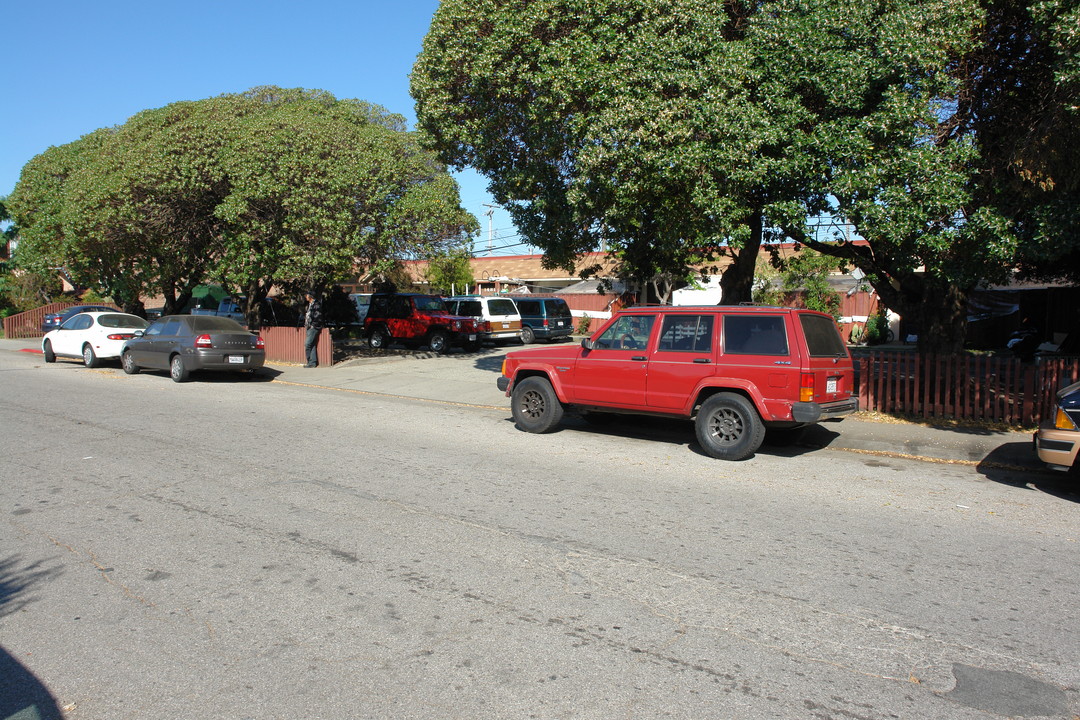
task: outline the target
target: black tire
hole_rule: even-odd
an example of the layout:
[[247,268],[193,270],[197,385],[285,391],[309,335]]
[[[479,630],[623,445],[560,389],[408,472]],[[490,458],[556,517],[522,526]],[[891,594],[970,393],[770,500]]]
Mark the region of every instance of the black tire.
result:
[[555,428],[562,420],[564,409],[549,381],[541,377],[529,377],[514,386],[511,397],[513,418],[518,428],[531,433],[546,433]]
[[368,334],[368,343],[370,348],[376,350],[384,350],[389,346],[391,338],[384,328],[375,328]]
[[43,349],[44,361],[47,363],[54,363],[56,360],[56,356],[53,350],[51,345],[51,341],[46,340],[43,345]]
[[138,365],[134,361],[130,353],[126,351],[121,354],[121,363],[123,370],[126,374],[133,375],[139,373],[140,369]]
[[469,352],[476,352],[482,349],[482,341],[478,339],[474,341],[467,341],[465,345],[465,349]]
[[741,460],[753,454],[760,446],[764,437],[765,429],[761,419],[752,403],[743,396],[731,393],[719,393],[708,398],[699,409],[695,424],[696,435],[703,449],[713,457],[726,460]]
[[530,326],[523,326],[520,335],[521,340],[523,344],[531,344],[536,341],[535,334]]
[[99,363],[98,359],[91,346],[87,342],[82,349],[82,355],[84,366],[88,368],[94,368],[98,367]]
[[170,376],[173,381],[177,383],[186,382],[190,376],[190,372],[180,355],[174,355],[170,360]]
[[428,345],[431,351],[440,354],[446,353],[449,348],[449,337],[446,331],[442,330],[432,330],[428,337]]

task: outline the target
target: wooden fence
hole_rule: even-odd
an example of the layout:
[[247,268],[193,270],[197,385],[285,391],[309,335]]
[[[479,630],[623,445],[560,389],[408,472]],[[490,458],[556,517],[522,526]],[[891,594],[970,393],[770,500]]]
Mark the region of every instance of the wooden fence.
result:
[[1080,358],[1038,358],[1035,364],[1023,363],[1019,359],[966,355],[920,357],[916,352],[877,352],[856,358],[860,409],[885,413],[899,413],[927,419],[949,419],[991,421],[1030,427],[1053,415],[1056,407],[1055,397],[1056,391],[1080,378]]
[[72,302],[56,302],[36,308],[32,310],[11,315],[2,319],[4,337],[9,339],[39,337],[44,334],[41,329],[41,324],[46,314],[61,312],[65,309],[79,303]]
[[[306,363],[304,349],[306,334],[305,328],[278,326],[276,327],[263,327],[258,332],[265,342],[266,360],[270,362]],[[320,334],[317,350],[320,366],[330,366],[333,361],[333,345],[329,329],[323,329]]]

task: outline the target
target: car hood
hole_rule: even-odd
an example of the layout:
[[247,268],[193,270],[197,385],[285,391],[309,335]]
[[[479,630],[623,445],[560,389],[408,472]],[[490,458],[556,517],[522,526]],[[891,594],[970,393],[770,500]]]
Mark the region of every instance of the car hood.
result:
[[555,361],[570,362],[580,358],[583,348],[578,344],[574,343],[518,350],[513,351],[507,354],[507,359],[525,363],[535,360],[544,362]]

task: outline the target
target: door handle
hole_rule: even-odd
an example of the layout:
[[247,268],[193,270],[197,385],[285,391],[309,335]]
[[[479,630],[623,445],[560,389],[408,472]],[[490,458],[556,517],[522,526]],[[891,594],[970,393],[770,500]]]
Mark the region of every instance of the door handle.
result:
[[631,359],[633,361],[646,361],[648,357],[644,356],[632,356]]
[[693,360],[693,363],[700,364],[707,364],[711,362],[712,361],[708,358],[697,358]]

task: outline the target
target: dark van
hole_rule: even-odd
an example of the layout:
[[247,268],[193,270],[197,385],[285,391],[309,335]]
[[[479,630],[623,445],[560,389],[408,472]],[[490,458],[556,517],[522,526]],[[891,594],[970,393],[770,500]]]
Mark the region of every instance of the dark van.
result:
[[538,339],[551,340],[558,338],[571,336],[573,331],[573,318],[569,307],[563,298],[530,296],[526,298],[513,298],[521,317],[521,339],[524,344],[529,344]]

